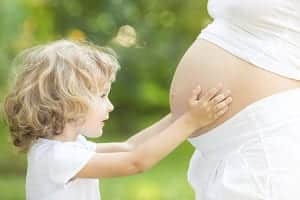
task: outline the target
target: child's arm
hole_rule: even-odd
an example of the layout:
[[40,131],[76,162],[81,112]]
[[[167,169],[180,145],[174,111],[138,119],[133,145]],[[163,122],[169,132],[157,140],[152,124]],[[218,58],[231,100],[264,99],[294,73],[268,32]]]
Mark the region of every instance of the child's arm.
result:
[[125,142],[110,142],[106,143],[97,143],[96,146],[96,152],[99,153],[110,153],[121,152],[125,152],[132,151],[133,149],[133,147]]
[[119,152],[124,152],[131,151],[135,148],[141,143],[142,143],[154,135],[159,133],[171,124],[172,120],[173,122],[174,120],[171,115],[170,112],[157,122],[141,131],[131,137],[126,141],[125,142],[107,143],[97,143],[97,145],[96,152],[100,153]]
[[133,150],[129,152],[109,153],[95,153],[85,166],[74,176],[77,178],[98,178],[122,176],[130,175],[142,172],[149,169],[172,151],[196,130],[209,124],[216,120],[226,112],[231,101],[230,96],[220,102],[215,99],[219,97],[217,88],[211,89],[201,97],[200,96],[201,89],[195,90],[194,94],[189,103],[190,107],[189,111],[184,114],[168,127]]
[[[136,134],[132,136],[126,141],[122,142],[110,143],[98,143],[96,152],[100,153],[119,152],[126,152],[131,151],[135,148],[140,144],[141,144],[150,138],[159,133],[169,126],[175,120],[175,116],[174,118],[171,113],[168,113],[168,114],[150,126],[142,130]],[[227,98],[230,94],[231,93],[227,90],[224,95],[224,98]],[[220,90],[223,88],[219,86],[217,89]]]
[[171,113],[170,113],[166,115],[161,119],[157,122],[150,126],[146,128],[134,135],[129,138],[126,142],[129,145],[135,148],[140,144],[144,143],[147,140],[155,135],[160,133],[161,132],[169,126],[176,120],[173,118]]

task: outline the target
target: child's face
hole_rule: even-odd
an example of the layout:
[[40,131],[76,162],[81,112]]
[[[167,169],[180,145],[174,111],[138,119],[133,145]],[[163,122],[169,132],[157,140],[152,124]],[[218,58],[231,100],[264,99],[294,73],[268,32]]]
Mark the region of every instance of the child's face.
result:
[[102,93],[98,95],[95,99],[90,105],[90,109],[87,115],[86,121],[83,126],[83,130],[84,130],[82,134],[86,136],[87,137],[91,137],[91,138],[95,137],[99,137],[102,135],[102,131],[104,124],[104,120],[106,120],[109,118],[109,114],[113,109],[114,108],[108,97],[110,91],[111,85],[112,84],[107,84],[104,89]]

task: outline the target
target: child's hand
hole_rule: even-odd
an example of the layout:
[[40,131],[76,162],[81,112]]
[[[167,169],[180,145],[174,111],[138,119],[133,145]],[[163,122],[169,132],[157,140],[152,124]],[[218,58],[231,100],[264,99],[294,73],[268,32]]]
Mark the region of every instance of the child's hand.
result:
[[224,93],[220,91],[223,87],[220,83],[218,86],[210,89],[202,95],[201,94],[202,91],[200,86],[198,86],[195,90],[194,88],[193,94],[189,101],[189,111],[188,111],[190,114],[192,119],[192,123],[196,123],[193,125],[195,125],[199,128],[203,127],[213,122],[219,118],[225,113],[228,111],[229,104],[232,102],[232,98],[230,95],[230,90],[228,90]]

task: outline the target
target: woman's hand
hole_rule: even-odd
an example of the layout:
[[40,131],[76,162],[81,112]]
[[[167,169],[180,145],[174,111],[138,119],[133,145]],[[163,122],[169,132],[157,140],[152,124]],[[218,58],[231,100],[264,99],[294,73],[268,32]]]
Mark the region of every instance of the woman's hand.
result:
[[189,108],[188,113],[190,117],[190,122],[192,123],[199,128],[206,126],[215,121],[227,112],[230,104],[232,101],[231,93],[229,89],[225,92],[221,92],[223,86],[224,85],[220,84],[216,87],[214,87],[205,92],[202,92],[202,90],[200,86],[194,89],[193,94],[189,101]]

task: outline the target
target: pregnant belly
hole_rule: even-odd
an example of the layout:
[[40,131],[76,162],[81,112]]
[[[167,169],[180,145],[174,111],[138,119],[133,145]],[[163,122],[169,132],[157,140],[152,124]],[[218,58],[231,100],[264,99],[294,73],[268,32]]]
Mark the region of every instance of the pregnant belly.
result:
[[170,93],[170,105],[172,114],[179,117],[187,108],[187,101],[190,96],[193,89],[196,85],[200,84],[202,88],[207,89],[216,86],[218,82],[222,82],[224,86],[224,89],[231,89],[233,101],[228,112],[216,121],[194,133],[193,136],[198,136],[216,127],[232,117],[248,105],[264,97],[293,88],[300,87],[300,82],[296,80],[290,79],[262,69],[257,67],[234,56],[223,49],[205,40],[200,40],[195,41],[185,54],[176,69],[171,86]]

